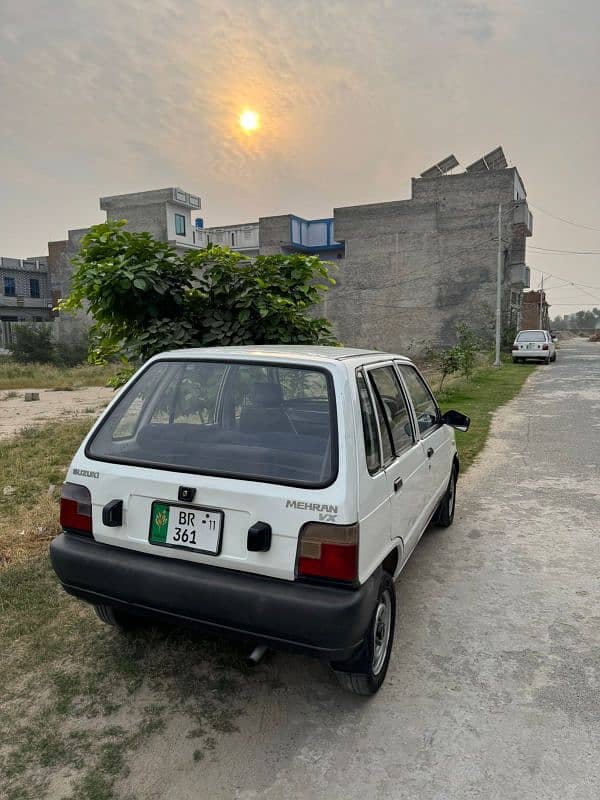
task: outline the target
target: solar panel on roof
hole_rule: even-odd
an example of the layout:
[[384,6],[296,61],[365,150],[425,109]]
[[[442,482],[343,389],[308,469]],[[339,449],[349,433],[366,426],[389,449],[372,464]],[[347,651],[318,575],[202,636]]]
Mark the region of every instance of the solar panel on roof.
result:
[[500,146],[491,151],[487,154],[470,165],[466,167],[466,172],[475,172],[504,169],[509,166],[502,147]]
[[489,169],[492,170],[505,169],[507,166],[507,161],[504,153],[502,147],[498,147],[483,157],[487,163]]
[[457,166],[459,163],[455,156],[452,154],[421,173],[422,178],[434,177],[445,174]]

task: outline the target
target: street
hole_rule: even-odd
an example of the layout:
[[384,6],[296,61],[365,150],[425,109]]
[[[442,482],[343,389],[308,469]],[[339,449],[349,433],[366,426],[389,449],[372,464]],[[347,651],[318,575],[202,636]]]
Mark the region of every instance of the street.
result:
[[472,469],[459,483],[456,520],[452,529],[428,531],[398,581],[398,627],[387,681],[375,699],[363,699],[344,693],[320,663],[294,656],[273,653],[258,668],[265,680],[250,681],[236,732],[223,734],[210,755],[197,765],[189,756],[193,747],[179,718],[173,717],[167,727],[130,759],[130,774],[120,787],[120,796],[182,800],[217,798],[281,800],[285,798],[407,798],[425,800],[480,798],[487,800],[590,800],[598,798],[600,733],[600,345],[574,339],[563,342],[555,365],[539,367],[518,397],[498,411],[488,443]]

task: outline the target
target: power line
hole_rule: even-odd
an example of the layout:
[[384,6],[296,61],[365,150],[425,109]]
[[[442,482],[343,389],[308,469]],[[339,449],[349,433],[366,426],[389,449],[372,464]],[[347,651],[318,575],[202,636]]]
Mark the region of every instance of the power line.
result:
[[600,250],[581,251],[573,250],[566,250],[551,248],[547,248],[536,246],[530,245],[529,249],[542,252],[549,254],[566,254],[589,255],[600,255]]
[[[596,297],[580,284],[570,279],[567,279],[561,276],[551,273],[546,270],[542,270],[533,266],[530,268],[543,274],[556,279],[564,281],[572,286],[578,288],[582,292],[598,302],[600,302],[600,297]],[[564,288],[563,286],[558,288]]]
[[588,230],[600,232],[600,228],[598,227],[589,226],[579,223],[575,222],[551,213],[533,204],[528,202],[528,205],[540,212],[552,218],[573,226],[576,227]]

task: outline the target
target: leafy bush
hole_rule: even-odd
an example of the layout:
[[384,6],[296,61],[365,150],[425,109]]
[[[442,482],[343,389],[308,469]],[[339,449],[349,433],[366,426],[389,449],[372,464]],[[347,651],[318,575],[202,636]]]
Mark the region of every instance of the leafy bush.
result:
[[480,344],[478,338],[470,327],[465,323],[457,325],[457,343],[455,346],[458,356],[458,368],[462,375],[466,377],[470,377],[475,367],[477,354]]
[[511,353],[512,351],[512,346],[517,335],[518,329],[516,325],[512,325],[503,329],[501,339],[501,348],[502,352]]
[[81,333],[78,338],[67,341],[60,340],[54,344],[54,352],[53,363],[58,366],[73,367],[84,363],[87,361],[89,349],[89,339],[86,333]]
[[428,350],[428,358],[433,365],[441,374],[439,390],[441,390],[446,377],[457,372],[468,378],[475,368],[477,355],[480,345],[479,339],[468,325],[461,323],[456,326],[457,341],[453,347],[444,349],[437,348],[430,346]]
[[88,351],[88,340],[86,335],[82,334],[76,339],[68,341],[55,341],[52,334],[52,325],[48,323],[22,323],[14,326],[14,339],[9,349],[13,361],[22,364],[38,363],[43,364],[52,364],[58,367],[71,367],[79,365],[87,361]]
[[79,255],[72,260],[75,267],[70,295],[60,304],[62,309],[72,311],[86,307],[95,320],[91,335],[98,341],[92,356],[99,362],[118,355],[125,364],[124,378],[134,365],[161,351],[189,346],[260,344],[336,344],[328,321],[310,314],[334,280],[329,277],[327,265],[315,256],[300,254],[259,256],[253,260],[227,248],[213,247],[180,255],[170,245],[156,240],[146,233],[132,233],[124,230],[125,221],[110,221],[93,227],[83,239]]
[[52,330],[51,325],[42,323],[14,325],[14,338],[9,347],[12,358],[19,363],[52,363],[54,356],[54,344],[52,338]]

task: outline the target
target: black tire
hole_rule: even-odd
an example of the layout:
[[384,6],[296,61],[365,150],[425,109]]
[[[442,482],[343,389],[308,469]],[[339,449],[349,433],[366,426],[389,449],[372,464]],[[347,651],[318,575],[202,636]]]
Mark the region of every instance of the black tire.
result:
[[456,497],[457,471],[454,465],[447,489],[434,517],[434,525],[446,528],[451,526],[454,520]]
[[100,620],[106,624],[113,626],[124,632],[130,631],[139,628],[141,624],[141,620],[134,615],[129,614],[125,611],[103,604],[96,604],[94,607],[96,614]]
[[365,635],[365,641],[360,654],[345,664],[336,663],[332,665],[335,676],[342,687],[358,695],[367,696],[373,695],[379,690],[385,679],[392,649],[395,628],[396,602],[394,583],[391,576],[384,572],[381,578],[377,602],[368,628]]
[[519,359],[518,359],[514,357],[512,357],[512,363],[514,364],[518,363]]
[[551,359],[552,362],[556,362],[556,353],[554,353]]
[[551,358],[549,355],[545,360],[545,364],[548,365],[551,363]]

